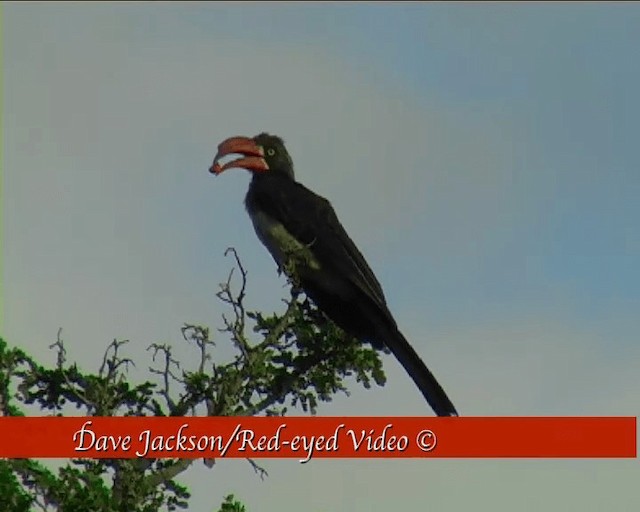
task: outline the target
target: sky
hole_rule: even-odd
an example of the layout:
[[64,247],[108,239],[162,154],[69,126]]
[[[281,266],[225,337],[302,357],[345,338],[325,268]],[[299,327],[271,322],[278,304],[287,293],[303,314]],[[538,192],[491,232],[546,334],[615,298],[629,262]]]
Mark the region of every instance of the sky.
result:
[[[169,342],[182,349],[187,362],[194,357],[180,341],[184,322],[218,326],[224,309],[214,295],[232,265],[223,250],[235,246],[249,272],[249,304],[258,310],[278,310],[286,291],[267,252],[257,239],[242,203],[250,175],[238,170],[216,177],[207,173],[219,142],[230,136],[270,132],[282,136],[295,163],[297,179],[332,202],[342,222],[378,276],[400,328],[440,380],[462,415],[638,415],[640,411],[640,265],[640,151],[639,147],[640,91],[640,8],[637,4],[563,3],[242,3],[3,3],[3,272],[4,338],[51,365],[56,356],[47,349],[61,327],[69,356],[87,371],[98,369],[99,355],[112,339],[129,339],[128,355],[141,363],[132,375],[142,381],[150,342]],[[253,511],[382,511],[398,505],[443,510],[631,510],[640,508],[638,460],[434,460],[315,460],[303,466],[293,461],[264,461],[270,477],[262,482],[244,460],[221,461],[210,471],[198,462],[182,477],[193,493],[191,511],[212,510],[231,491]],[[322,415],[430,415],[420,394],[393,357],[384,356],[387,386],[364,391],[352,382],[351,393],[319,408]]]

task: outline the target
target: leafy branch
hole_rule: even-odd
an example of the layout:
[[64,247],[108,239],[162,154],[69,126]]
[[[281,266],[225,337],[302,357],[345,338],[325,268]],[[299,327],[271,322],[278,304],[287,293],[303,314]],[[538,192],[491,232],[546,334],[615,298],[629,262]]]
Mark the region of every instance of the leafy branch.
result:
[[[216,294],[226,310],[222,315],[222,327],[216,330],[215,342],[208,327],[189,324],[183,325],[178,343],[186,343],[198,355],[196,364],[188,366],[175,357],[177,352],[171,345],[155,343],[149,346],[151,379],[136,385],[130,382],[127,370],[135,363],[124,354],[128,340],[114,340],[107,346],[96,373],[81,371],[75,363],[69,363],[61,329],[51,347],[56,353],[55,368],[45,368],[20,349],[11,348],[0,338],[0,414],[17,416],[34,409],[62,416],[72,408],[87,416],[224,416],[285,415],[292,408],[301,408],[305,413],[316,414],[319,402],[329,402],[338,393],[347,393],[346,380],[353,377],[368,388],[372,381],[383,386],[385,378],[378,352],[347,335],[326,318],[292,282],[282,311],[268,314],[248,309],[246,305],[247,272],[234,249],[230,248],[224,254],[233,257],[232,269]],[[3,484],[2,474],[11,475],[20,482],[13,493],[0,493],[0,510],[14,510],[20,499],[43,510],[150,511],[163,507],[169,510],[186,507],[190,492],[174,479],[194,463],[192,459],[85,460],[74,459],[55,474],[37,462],[26,460],[0,460],[0,492]],[[215,348],[226,339],[234,347],[236,355],[224,361]],[[267,472],[250,459],[251,466],[262,479]],[[233,510],[232,500],[220,510]],[[104,475],[111,475],[112,485],[107,485]],[[213,460],[204,460],[207,467],[213,467]]]

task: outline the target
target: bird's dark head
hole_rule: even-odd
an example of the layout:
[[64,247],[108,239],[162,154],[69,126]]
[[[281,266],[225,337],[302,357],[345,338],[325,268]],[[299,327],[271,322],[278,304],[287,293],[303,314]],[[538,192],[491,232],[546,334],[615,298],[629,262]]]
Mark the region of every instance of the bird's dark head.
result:
[[[218,147],[218,151],[209,170],[217,175],[231,168],[244,168],[256,174],[275,173],[294,178],[293,164],[281,138],[267,133],[262,133],[252,138],[240,136],[230,138],[222,142]],[[242,157],[220,164],[221,159],[232,154],[238,154]]]

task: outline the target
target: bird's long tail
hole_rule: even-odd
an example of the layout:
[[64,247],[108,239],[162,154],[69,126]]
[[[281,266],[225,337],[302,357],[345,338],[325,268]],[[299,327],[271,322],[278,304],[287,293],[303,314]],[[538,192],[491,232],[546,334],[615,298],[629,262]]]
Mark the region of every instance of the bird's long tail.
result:
[[385,343],[405,369],[418,387],[430,405],[438,416],[459,416],[453,404],[434,376],[400,331],[394,328],[394,331],[384,338]]

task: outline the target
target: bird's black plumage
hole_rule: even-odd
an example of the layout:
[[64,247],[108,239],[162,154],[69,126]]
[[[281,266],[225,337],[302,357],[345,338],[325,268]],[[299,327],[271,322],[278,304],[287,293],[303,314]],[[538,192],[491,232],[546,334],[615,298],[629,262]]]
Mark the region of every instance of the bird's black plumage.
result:
[[[253,177],[244,202],[259,237],[271,253],[280,268],[285,268],[291,257],[295,259],[296,276],[305,291],[325,314],[348,333],[379,348],[385,345],[391,350],[412,378],[436,413],[441,416],[457,415],[455,408],[442,388],[415,351],[400,332],[389,309],[381,286],[361,253],[345,231],[329,201],[295,181],[292,162],[281,139],[267,134],[261,134],[253,138],[256,148],[251,153],[255,167]],[[228,164],[225,168],[217,167],[216,173],[234,165]]]

